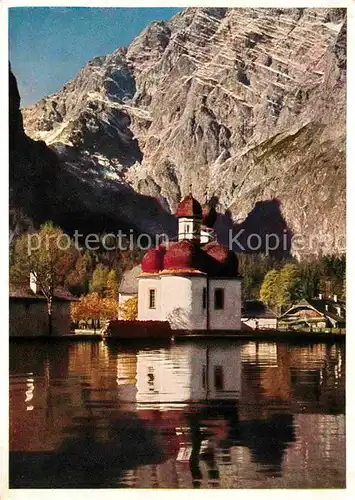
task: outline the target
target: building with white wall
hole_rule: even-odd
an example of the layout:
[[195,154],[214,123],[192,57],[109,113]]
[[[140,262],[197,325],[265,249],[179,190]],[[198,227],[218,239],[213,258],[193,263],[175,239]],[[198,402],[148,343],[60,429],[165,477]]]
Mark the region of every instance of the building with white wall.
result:
[[201,205],[189,194],[178,205],[176,215],[178,219],[178,240],[162,244],[148,250],[142,261],[141,267],[142,271],[138,278],[138,320],[146,320],[169,321],[173,329],[188,330],[241,330],[241,281],[238,271],[238,260],[234,253],[216,241],[214,232],[209,226],[213,225],[215,220],[213,209],[203,211]]

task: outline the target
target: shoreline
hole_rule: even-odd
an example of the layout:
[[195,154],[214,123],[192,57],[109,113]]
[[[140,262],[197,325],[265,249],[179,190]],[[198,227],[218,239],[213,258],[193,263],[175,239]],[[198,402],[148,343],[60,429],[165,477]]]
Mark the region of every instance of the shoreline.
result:
[[75,341],[89,341],[98,342],[103,340],[132,342],[139,341],[162,341],[164,342],[169,341],[173,342],[203,340],[247,340],[251,341],[256,340],[285,342],[290,341],[329,342],[345,342],[346,333],[333,333],[285,331],[270,330],[247,332],[226,333],[225,331],[201,332],[196,331],[192,332],[174,330],[170,332],[166,337],[161,336],[135,336],[125,335],[123,331],[118,335],[107,336],[99,333],[77,334],[72,334],[60,336],[50,336],[46,335],[30,336],[15,336],[9,337],[9,341]]

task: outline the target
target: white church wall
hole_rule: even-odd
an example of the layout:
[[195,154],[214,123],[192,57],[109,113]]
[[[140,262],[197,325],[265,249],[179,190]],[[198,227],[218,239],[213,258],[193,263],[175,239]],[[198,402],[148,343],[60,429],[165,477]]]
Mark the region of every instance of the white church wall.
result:
[[203,289],[206,283],[206,278],[203,276],[191,276],[163,275],[161,278],[161,284],[162,306],[165,314],[165,318],[169,321],[173,329],[204,329],[206,326],[205,313],[202,307],[202,297]]
[[191,321],[193,329],[200,330],[205,330],[207,327],[207,314],[206,309],[203,308],[203,291],[206,286],[207,281],[206,277],[193,277],[192,280],[192,306]]
[[[138,320],[165,320],[164,311],[162,307],[162,301],[161,284],[159,276],[145,277],[139,279],[138,288]],[[155,308],[149,308],[149,294],[151,289],[155,289]]]
[[[216,279],[209,279],[209,315],[210,319],[209,324],[209,328],[215,330],[241,330],[241,284],[240,280],[234,279]],[[215,309],[215,290],[219,288],[224,290],[224,305],[223,309]]]
[[[207,284],[206,276],[194,276],[163,275],[139,279],[138,320],[169,320],[172,329],[203,330],[207,329],[207,310],[203,308],[203,290]],[[241,281],[234,279],[209,279],[209,330],[241,330]],[[215,309],[215,291],[218,287],[224,290],[224,309]],[[149,308],[149,289],[155,289],[155,309]]]

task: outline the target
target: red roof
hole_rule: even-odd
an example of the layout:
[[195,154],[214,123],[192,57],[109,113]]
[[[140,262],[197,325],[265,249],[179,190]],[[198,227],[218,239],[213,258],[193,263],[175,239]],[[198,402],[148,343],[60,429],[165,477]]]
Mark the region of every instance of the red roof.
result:
[[156,273],[160,271],[164,268],[163,263],[165,251],[165,247],[161,245],[157,247],[150,248],[144,256],[141,265],[142,271],[145,273]]
[[170,244],[168,249],[164,257],[164,270],[175,269],[191,269],[198,265],[196,257],[196,253],[194,245],[190,242],[186,240],[183,240]]
[[173,273],[180,274],[185,273],[192,274],[190,273],[200,274],[204,273],[212,277],[219,277],[234,278],[239,276],[238,269],[238,260],[235,254],[227,248],[216,242],[211,242],[201,246],[198,242],[188,240],[183,240],[170,243],[166,248],[162,246],[156,247],[149,250],[144,257],[142,263],[142,269],[143,273],[151,274],[164,273],[164,274]]
[[[194,273],[199,274],[203,273],[209,276],[232,278],[238,277],[238,261],[236,255],[227,248],[216,242],[211,242],[203,246],[197,240],[183,240],[169,243],[165,248],[165,245],[160,245],[147,251],[142,261],[141,265],[143,274],[172,273]],[[203,210],[199,202],[190,193],[179,203],[176,213],[177,217],[198,217],[204,221],[210,227],[214,225],[217,215],[215,208],[211,207],[205,206]]]
[[205,252],[219,262],[222,263],[226,262],[230,257],[230,251],[224,246],[215,241],[211,242],[210,242],[203,246],[203,251]]
[[191,193],[185,197],[179,204],[176,211],[176,216],[179,217],[202,217],[202,208],[199,202],[194,198],[193,197]]
[[227,248],[223,245],[215,241],[203,245],[202,250],[205,252],[209,259],[213,259],[216,264],[214,271],[216,276],[220,275],[222,277],[233,277],[238,276],[238,260],[236,254],[232,251]]

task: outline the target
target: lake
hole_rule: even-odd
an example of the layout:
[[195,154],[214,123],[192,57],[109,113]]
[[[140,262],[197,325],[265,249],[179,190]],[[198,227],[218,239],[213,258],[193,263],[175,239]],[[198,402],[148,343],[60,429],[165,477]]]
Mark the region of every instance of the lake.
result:
[[343,344],[311,344],[221,341],[195,342],[184,341],[167,344],[128,344],[110,340],[98,342],[54,340],[50,342],[31,340],[25,341],[10,341],[10,488],[345,488],[345,350]]

